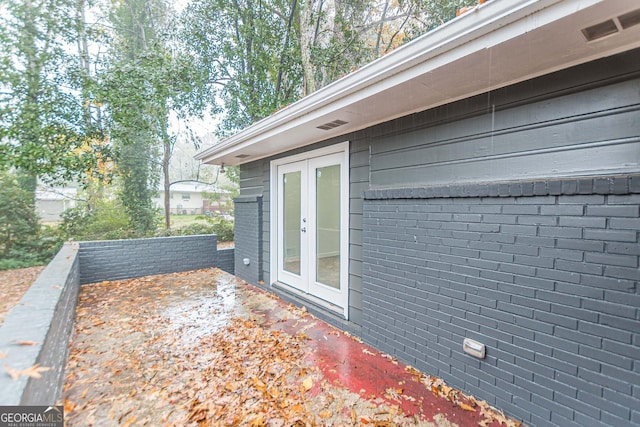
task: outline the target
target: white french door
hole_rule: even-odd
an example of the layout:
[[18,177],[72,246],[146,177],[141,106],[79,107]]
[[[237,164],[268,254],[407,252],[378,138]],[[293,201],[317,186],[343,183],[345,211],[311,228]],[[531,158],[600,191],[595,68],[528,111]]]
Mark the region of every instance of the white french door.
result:
[[282,165],[277,167],[278,181],[278,208],[279,213],[277,217],[279,232],[277,236],[278,242],[278,281],[288,284],[301,290],[307,290],[305,285],[307,276],[308,243],[306,241],[307,234],[309,229],[306,209],[306,204],[303,204],[302,196],[307,193],[307,177],[305,161]]
[[276,274],[275,281],[289,286],[304,294],[314,297],[343,309],[346,318],[348,298],[348,145],[341,144],[329,148],[272,162],[272,209],[271,213],[272,235],[272,269]]

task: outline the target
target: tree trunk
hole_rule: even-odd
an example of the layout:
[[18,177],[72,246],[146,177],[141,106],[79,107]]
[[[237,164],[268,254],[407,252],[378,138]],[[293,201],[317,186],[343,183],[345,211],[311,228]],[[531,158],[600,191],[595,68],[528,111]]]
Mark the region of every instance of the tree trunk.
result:
[[163,158],[162,163],[163,179],[164,201],[164,205],[165,227],[168,231],[170,228],[170,182],[169,169],[171,157],[171,145],[170,138],[165,133],[163,139]]
[[301,60],[303,71],[303,97],[316,91],[313,68],[313,64],[311,62],[311,44],[310,37],[312,30],[310,27],[312,4],[311,0],[302,0],[301,4],[300,21],[300,42]]
[[384,24],[386,17],[387,12],[389,5],[389,1],[387,0],[385,3],[377,34],[376,42],[375,47],[375,54],[376,56],[380,56],[381,52],[380,51],[380,45],[382,38],[384,30]]
[[292,0],[290,8],[290,12],[287,23],[287,28],[283,45],[282,52],[281,52],[275,91],[277,97],[279,97],[278,102],[279,104],[283,100],[288,99],[288,94],[284,90],[282,97],[281,94],[282,81],[285,70],[285,58],[286,52],[289,42],[291,35],[297,2],[297,0]]
[[78,0],[76,4],[76,25],[78,38],[77,39],[78,56],[84,73],[82,84],[82,97],[84,113],[85,130],[89,129],[91,125],[91,112],[90,99],[88,98],[87,81],[90,75],[90,65],[88,44],[86,28],[85,5],[85,0]]

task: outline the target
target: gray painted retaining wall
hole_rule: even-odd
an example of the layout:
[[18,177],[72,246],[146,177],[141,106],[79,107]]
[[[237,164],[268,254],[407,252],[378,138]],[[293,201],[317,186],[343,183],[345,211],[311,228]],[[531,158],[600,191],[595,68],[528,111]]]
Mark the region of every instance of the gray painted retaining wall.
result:
[[228,273],[233,275],[235,271],[235,248],[228,248],[224,249],[217,249],[217,260],[216,267]]
[[[37,365],[55,368],[42,373],[42,378],[36,380],[22,375],[15,381],[7,375],[0,375],[0,405],[52,405],[60,398],[64,379],[64,374],[69,348],[69,341],[73,328],[77,298],[81,284],[107,280],[114,280],[212,267],[217,267],[233,274],[234,248],[216,250],[216,235],[204,235],[123,241],[81,242],[64,246],[25,294],[18,305],[13,308],[0,327],[0,352],[7,354],[2,363],[18,371]],[[36,345],[17,345],[18,341],[34,341]]]
[[217,243],[217,235],[199,235],[197,236],[183,236],[122,240],[80,242],[80,278],[81,284],[91,283],[108,280],[118,280],[160,274],[214,267],[218,266]]
[[[495,406],[534,426],[640,426],[640,175],[611,177],[367,191],[364,209],[364,241],[363,338],[368,343]],[[487,345],[487,357],[481,361],[462,352],[462,341],[468,337]]]
[[[67,360],[69,339],[72,332],[75,318],[75,308],[80,285],[79,264],[77,254],[77,245],[65,244],[55,257],[11,311],[0,328],[0,352],[6,353],[6,358],[2,359],[2,364],[17,370],[22,370],[37,364],[41,366],[56,368],[42,373],[42,378],[38,379],[21,376],[14,381],[4,371],[0,377],[0,405],[53,405],[61,394],[64,378],[64,368]],[[19,341],[32,341],[38,344],[22,346],[15,343]]]

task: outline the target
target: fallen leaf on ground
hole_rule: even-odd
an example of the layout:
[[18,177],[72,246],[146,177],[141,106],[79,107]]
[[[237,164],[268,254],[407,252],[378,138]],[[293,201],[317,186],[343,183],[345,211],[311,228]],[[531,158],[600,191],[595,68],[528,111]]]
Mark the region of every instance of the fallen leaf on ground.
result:
[[387,388],[385,391],[385,397],[392,400],[400,401],[401,394],[403,393],[403,389],[401,388]]
[[306,391],[310,390],[313,386],[313,381],[311,377],[307,377],[303,382],[303,385]]
[[507,427],[520,427],[522,423],[518,421],[509,418],[505,416],[503,412],[492,407],[485,401],[478,401],[477,403],[481,410],[481,415],[486,418],[480,422],[480,426],[484,427],[490,425],[493,421],[498,422],[500,426],[504,425]]
[[19,303],[21,298],[46,266],[39,266],[20,269],[0,271],[0,295],[2,295],[0,302],[0,324],[2,324],[8,313],[11,309]]
[[6,371],[14,381],[18,379],[20,376],[20,371],[10,367],[11,366],[5,365],[4,366],[4,367]]
[[25,341],[22,340],[18,341],[12,341],[12,344],[23,346],[27,346],[38,345],[39,343],[40,342],[32,341]]
[[333,411],[327,409],[322,411],[319,414],[320,418],[324,419],[328,419],[332,417],[333,415]]
[[[322,341],[329,335],[344,335],[358,342],[362,341],[345,332],[324,329],[321,334],[313,328],[318,321],[304,309],[286,305],[271,295],[247,286],[238,285],[233,277],[209,269],[91,285],[81,289],[77,309],[76,334],[70,351],[63,398],[69,427],[88,426],[102,419],[138,425],[215,426],[231,425],[288,427],[357,425],[384,426],[415,426],[424,420],[421,413],[407,418],[401,407],[417,407],[406,402],[414,400],[411,380],[394,382],[383,387],[399,404],[392,404],[379,392],[349,390],[336,381],[326,381],[319,370],[310,340]],[[423,395],[430,390],[449,399],[463,395],[453,393],[442,381],[407,368],[413,380],[424,384]],[[393,364],[394,359],[365,347],[364,354],[384,357]],[[324,373],[339,373],[338,365],[326,364]],[[239,303],[236,307],[228,309],[231,301]],[[475,405],[474,401],[465,399],[464,404]],[[275,315],[268,314],[274,306]]]
[[21,375],[24,375],[33,378],[38,379],[42,377],[41,373],[46,372],[52,369],[53,368],[47,367],[39,366],[39,364],[36,364],[31,367],[23,370],[21,371]]
[[32,366],[23,370],[18,370],[11,367],[7,365],[4,365],[4,368],[14,381],[18,379],[21,376],[29,376],[27,377],[38,379],[42,377],[41,373],[52,369],[49,367],[42,367],[38,365],[40,364],[36,364]]
[[387,359],[392,363],[395,365],[398,365],[398,361],[395,357],[388,354],[381,354],[382,357]]
[[472,406],[468,404],[464,403],[459,403],[458,406],[463,409],[467,411],[474,412],[477,410]]
[[134,424],[137,419],[136,415],[132,416],[122,424],[122,427],[128,427]]

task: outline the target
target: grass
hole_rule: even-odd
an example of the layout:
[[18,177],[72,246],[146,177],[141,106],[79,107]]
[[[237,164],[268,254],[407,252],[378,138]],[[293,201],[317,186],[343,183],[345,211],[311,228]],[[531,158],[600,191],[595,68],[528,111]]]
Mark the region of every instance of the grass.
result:
[[[170,219],[172,228],[179,228],[187,226],[191,224],[197,223],[201,224],[207,222],[203,219],[197,219],[198,217],[202,217],[202,215],[171,215]],[[164,222],[164,217],[163,220]]]

